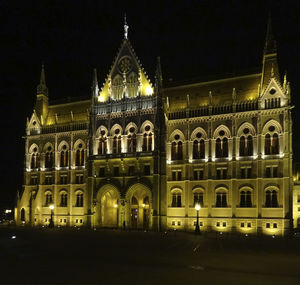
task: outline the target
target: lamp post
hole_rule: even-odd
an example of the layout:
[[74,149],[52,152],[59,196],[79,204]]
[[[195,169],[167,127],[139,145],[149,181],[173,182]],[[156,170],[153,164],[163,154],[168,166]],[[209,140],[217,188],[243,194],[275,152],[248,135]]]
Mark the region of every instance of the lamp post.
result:
[[52,203],[49,207],[51,211],[51,214],[49,224],[49,228],[53,228],[54,227],[53,214],[54,206]]
[[197,203],[195,204],[195,208],[197,212],[197,217],[195,229],[195,234],[199,234],[198,235],[200,234],[199,219],[199,215],[200,205],[201,204]]

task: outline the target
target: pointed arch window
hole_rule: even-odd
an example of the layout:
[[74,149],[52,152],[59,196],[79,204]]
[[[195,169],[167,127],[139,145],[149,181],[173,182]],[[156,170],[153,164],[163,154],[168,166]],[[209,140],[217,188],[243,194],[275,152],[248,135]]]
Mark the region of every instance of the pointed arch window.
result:
[[253,139],[251,135],[246,136],[248,137],[242,136],[240,138],[240,146],[239,153],[240,151],[240,156],[252,156],[253,154]]
[[181,141],[177,141],[179,142],[172,142],[171,155],[172,160],[182,160],[183,158],[183,145]]
[[143,137],[143,141],[142,150],[145,151],[151,151],[152,149],[152,134],[151,132],[149,133],[144,133]]
[[193,159],[201,159],[205,158],[205,143],[203,139],[199,140],[194,140],[193,145]]
[[105,131],[102,130],[100,135],[98,147],[98,154],[106,154],[107,152],[107,138],[105,134]]
[[35,169],[39,167],[39,155],[37,151],[37,150],[36,146],[33,150],[33,151],[31,155],[31,169]]
[[114,136],[113,139],[113,152],[114,154],[121,153],[121,136]]
[[79,144],[78,149],[76,151],[76,166],[83,166],[84,164],[84,150],[82,144]]
[[136,135],[134,132],[133,134],[129,134],[127,138],[127,151],[130,152],[136,152]]
[[54,161],[53,156],[53,152],[51,147],[49,146],[46,152],[45,157],[45,168],[53,168]]
[[67,147],[65,144],[62,148],[60,155],[60,166],[63,167],[67,167],[68,165],[68,152]]
[[216,156],[217,158],[228,157],[228,140],[225,136],[224,138],[217,138],[216,141]]
[[279,138],[277,133],[275,133],[272,135],[271,136],[268,132],[265,136],[265,153],[266,155],[279,154]]

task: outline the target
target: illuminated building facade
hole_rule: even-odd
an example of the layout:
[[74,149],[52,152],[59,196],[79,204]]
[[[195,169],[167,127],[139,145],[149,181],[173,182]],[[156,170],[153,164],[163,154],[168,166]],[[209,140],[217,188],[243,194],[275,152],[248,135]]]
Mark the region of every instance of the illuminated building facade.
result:
[[[257,73],[193,83],[163,86],[160,64],[158,59],[154,84],[150,82],[127,38],[128,26],[125,25],[124,39],[115,60],[101,89],[99,90],[96,71],[93,79],[91,99],[60,104],[49,104],[44,69],[42,70],[35,108],[31,118],[27,121],[24,179],[24,189],[19,195],[16,210],[16,220],[18,224],[45,225],[53,218],[55,226],[126,227],[141,229],[147,228],[155,230],[166,229],[194,230],[196,218],[195,204],[200,203],[199,218],[201,230],[232,231],[283,235],[291,226],[293,212],[292,192],[294,185],[292,173],[292,127],[289,83],[285,79],[281,82],[278,69],[276,44],[269,23],[263,55],[262,69]],[[55,205],[51,216],[50,204]]]

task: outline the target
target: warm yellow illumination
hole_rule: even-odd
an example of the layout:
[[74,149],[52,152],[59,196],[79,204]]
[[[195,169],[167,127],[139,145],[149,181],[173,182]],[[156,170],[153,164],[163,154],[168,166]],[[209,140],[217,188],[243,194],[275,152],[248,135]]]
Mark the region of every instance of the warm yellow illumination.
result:
[[146,94],[148,95],[152,95],[153,94],[153,90],[151,86],[147,86],[146,89]]
[[143,209],[145,206],[144,202],[142,205]]
[[198,212],[199,211],[201,207],[199,203],[197,203],[195,204],[195,208]]
[[117,208],[119,206],[116,204],[114,204],[114,207]]
[[54,209],[54,205],[51,204],[49,207],[52,211]]
[[100,94],[100,96],[98,96],[98,102],[104,102],[105,101],[104,98],[103,94]]

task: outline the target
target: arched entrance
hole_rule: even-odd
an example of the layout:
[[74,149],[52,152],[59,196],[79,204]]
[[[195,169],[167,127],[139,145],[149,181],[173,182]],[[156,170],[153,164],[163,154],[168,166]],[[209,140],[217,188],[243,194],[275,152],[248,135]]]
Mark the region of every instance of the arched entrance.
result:
[[103,227],[118,227],[119,221],[119,200],[120,198],[119,193],[115,186],[111,185],[104,185],[99,191],[97,196],[96,209],[96,218],[95,225],[99,225]]
[[127,223],[130,228],[137,229],[147,229],[151,227],[151,212],[150,214],[151,206],[151,200],[152,196],[149,188],[143,184],[137,183],[129,188],[126,195],[126,199],[129,203],[128,212],[129,218]]

